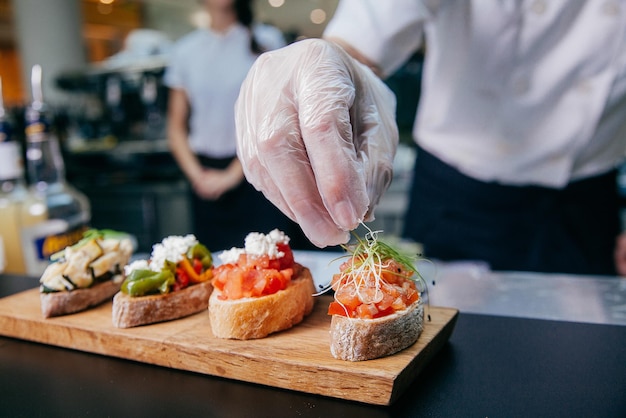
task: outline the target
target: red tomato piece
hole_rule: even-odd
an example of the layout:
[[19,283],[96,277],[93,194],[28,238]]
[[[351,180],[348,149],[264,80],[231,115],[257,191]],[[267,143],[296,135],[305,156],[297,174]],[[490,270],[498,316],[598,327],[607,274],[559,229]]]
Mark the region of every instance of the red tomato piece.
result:
[[362,302],[360,300],[353,287],[345,286],[338,289],[335,294],[335,299],[350,310],[352,311],[356,309]]
[[184,269],[180,268],[176,268],[175,273],[175,277],[176,283],[175,283],[173,288],[175,291],[183,289],[189,286],[189,277],[187,273]]
[[350,311],[347,307],[343,306],[338,302],[336,301],[332,301],[329,306],[328,313],[330,315],[337,315],[346,316],[350,317],[353,316],[353,311]]
[[223,296],[227,299],[240,299],[243,295],[243,290],[242,286],[243,282],[243,275],[240,269],[233,269],[230,273],[226,282],[223,289]]
[[197,274],[201,274],[203,269],[203,267],[202,262],[198,259],[193,258],[192,265],[194,270]]
[[384,293],[382,300],[377,304],[378,309],[381,311],[385,311],[391,307],[393,303],[394,299],[394,297],[388,293]]
[[273,270],[278,270],[281,268],[281,264],[279,259],[270,259],[268,258],[267,268],[266,266],[265,268]]
[[406,298],[406,306],[410,305],[415,302],[419,299],[419,294],[416,289],[407,289]]
[[232,265],[222,265],[214,269],[212,282],[213,286],[221,291],[224,287],[228,276],[228,272],[232,270]]
[[265,275],[261,274],[259,274],[257,279],[254,284],[252,291],[252,296],[260,296],[264,294],[265,290],[269,284],[270,283],[270,279]]
[[267,280],[266,285],[263,290],[262,294],[267,295],[273,294],[283,289],[283,282],[278,275],[273,275]]
[[360,318],[374,318],[379,312],[374,303],[367,303],[367,304],[363,304],[359,305],[356,309],[357,316]]
[[252,296],[254,286],[257,280],[257,270],[249,270],[243,271],[242,269],[241,274],[243,278],[241,286],[242,297],[248,297]]
[[391,306],[386,309],[383,309],[385,310],[379,308],[379,312],[373,317],[376,318],[383,317],[395,313],[395,311]]
[[395,311],[402,310],[406,308],[406,304],[401,296],[398,296],[394,301],[392,305],[392,307]]
[[285,282],[289,282],[292,278],[294,274],[294,270],[295,269],[291,268],[280,269],[280,273],[283,277],[285,281]]
[[284,253],[283,257],[278,259],[280,265],[278,269],[281,270],[293,267],[294,263],[294,258],[293,253],[289,245],[280,243],[281,244],[277,244],[277,248],[279,251]]

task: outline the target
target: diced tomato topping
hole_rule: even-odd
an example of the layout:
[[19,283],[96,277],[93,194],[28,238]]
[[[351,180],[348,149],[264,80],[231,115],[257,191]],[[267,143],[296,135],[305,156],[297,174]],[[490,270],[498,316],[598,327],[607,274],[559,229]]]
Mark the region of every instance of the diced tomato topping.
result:
[[331,302],[328,312],[329,315],[339,315],[357,318],[376,318],[386,316],[405,309],[410,305],[419,300],[419,293],[413,280],[411,280],[412,271],[408,270],[394,260],[388,260],[382,265],[377,278],[372,274],[367,277],[350,278],[347,273],[354,269],[359,260],[350,259],[339,266],[342,273],[334,275],[331,284],[335,292],[335,301]]
[[383,296],[382,300],[377,304],[378,309],[381,311],[385,311],[391,307],[393,303],[395,297],[388,293],[384,293]]
[[266,276],[261,274],[256,276],[256,279],[252,284],[249,296],[262,294],[265,288],[266,289],[270,285],[269,281],[272,280],[267,277]]
[[402,297],[398,296],[394,301],[391,306],[394,310],[402,310],[406,308],[406,304]]
[[419,299],[419,294],[416,289],[412,288],[411,288],[407,290],[406,299],[408,301],[407,305],[409,305],[413,303]]
[[282,280],[279,277],[275,276],[271,276],[264,285],[263,289],[261,290],[261,294],[267,294],[267,295],[276,293],[277,292],[282,289],[284,284]]
[[294,258],[292,250],[288,244],[277,244],[277,248],[279,251],[284,253],[284,256],[278,259],[280,264],[279,269],[282,270],[293,267],[294,263]]
[[223,292],[222,296],[226,299],[239,299],[243,297],[243,272],[239,269],[233,269],[228,276],[228,278],[223,285]]
[[215,268],[213,273],[212,285],[221,291],[223,290],[226,280],[225,275],[226,277],[229,271],[230,271],[229,266],[231,265],[223,265],[218,268]]
[[379,310],[379,311],[375,316],[375,318],[382,317],[389,315],[390,315],[396,312],[392,307],[390,307],[384,310]]
[[375,304],[373,303],[366,303],[358,306],[356,310],[357,316],[360,318],[374,318],[377,313],[379,312]]
[[341,286],[335,293],[335,299],[347,308],[351,313],[362,303],[357,294],[354,287],[350,286]]
[[335,301],[332,301],[329,306],[328,313],[330,315],[352,316],[351,312],[348,311],[346,307],[342,306],[339,302]]
[[288,245],[278,244],[279,250],[286,255],[277,259],[271,259],[266,255],[259,257],[252,257],[245,254],[241,254],[236,264],[224,264],[214,269],[212,282],[214,287],[220,290],[222,299],[239,299],[245,297],[255,297],[273,294],[286,288],[293,277],[296,266],[293,260],[293,253]]
[[279,260],[277,259],[271,259],[267,258],[267,263],[265,268],[268,269],[276,270],[280,270],[281,268],[281,264]]

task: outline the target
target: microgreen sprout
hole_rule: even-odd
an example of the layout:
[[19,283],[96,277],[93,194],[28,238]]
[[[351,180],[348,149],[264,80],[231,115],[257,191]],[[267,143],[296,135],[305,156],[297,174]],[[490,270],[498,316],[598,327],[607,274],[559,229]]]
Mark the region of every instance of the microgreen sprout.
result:
[[[420,296],[427,291],[426,282],[416,268],[414,264],[418,257],[409,255],[399,251],[388,244],[380,240],[378,236],[381,231],[374,231],[362,223],[368,232],[361,238],[353,232],[356,242],[352,244],[341,246],[349,253],[341,258],[346,260],[342,266],[342,272],[334,277],[332,283],[324,288],[319,294],[326,292],[331,288],[335,290],[335,297],[337,301],[337,294],[343,292],[350,292],[349,297],[357,297],[362,304],[375,304],[381,302],[387,289],[393,286],[384,278],[396,276],[414,281]],[[346,306],[339,301],[344,310],[348,313]]]

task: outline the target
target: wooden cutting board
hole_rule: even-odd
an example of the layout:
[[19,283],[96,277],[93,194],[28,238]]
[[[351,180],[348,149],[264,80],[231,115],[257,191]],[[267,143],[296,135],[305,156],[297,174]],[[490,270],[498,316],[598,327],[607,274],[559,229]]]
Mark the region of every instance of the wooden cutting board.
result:
[[217,339],[212,334],[207,311],[178,320],[129,329],[117,329],[111,323],[111,302],[81,313],[56,318],[44,319],[41,314],[38,288],[0,299],[0,335],[178,369],[304,392],[380,405],[389,405],[397,399],[451,335],[459,312],[455,309],[436,307],[427,308],[431,321],[426,321],[423,333],[415,344],[399,353],[385,358],[359,362],[350,362],[333,359],[329,350],[329,332],[330,318],[326,313],[331,296],[318,297],[313,313],[296,327],[261,339],[244,341]]

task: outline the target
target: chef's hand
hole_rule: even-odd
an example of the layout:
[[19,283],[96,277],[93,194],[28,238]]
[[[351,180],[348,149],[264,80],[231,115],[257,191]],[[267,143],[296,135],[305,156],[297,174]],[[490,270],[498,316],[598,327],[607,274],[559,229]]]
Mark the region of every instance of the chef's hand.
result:
[[614,256],[617,274],[621,276],[626,277],[626,232],[624,232],[617,237]]
[[398,142],[394,95],[372,71],[351,58],[342,48],[328,41],[313,38],[259,56],[244,82],[236,106],[238,154],[247,179],[290,218],[298,223],[311,242],[320,247],[344,243],[349,240],[349,231],[357,227],[360,221],[373,219],[373,210],[392,180],[392,164]]

